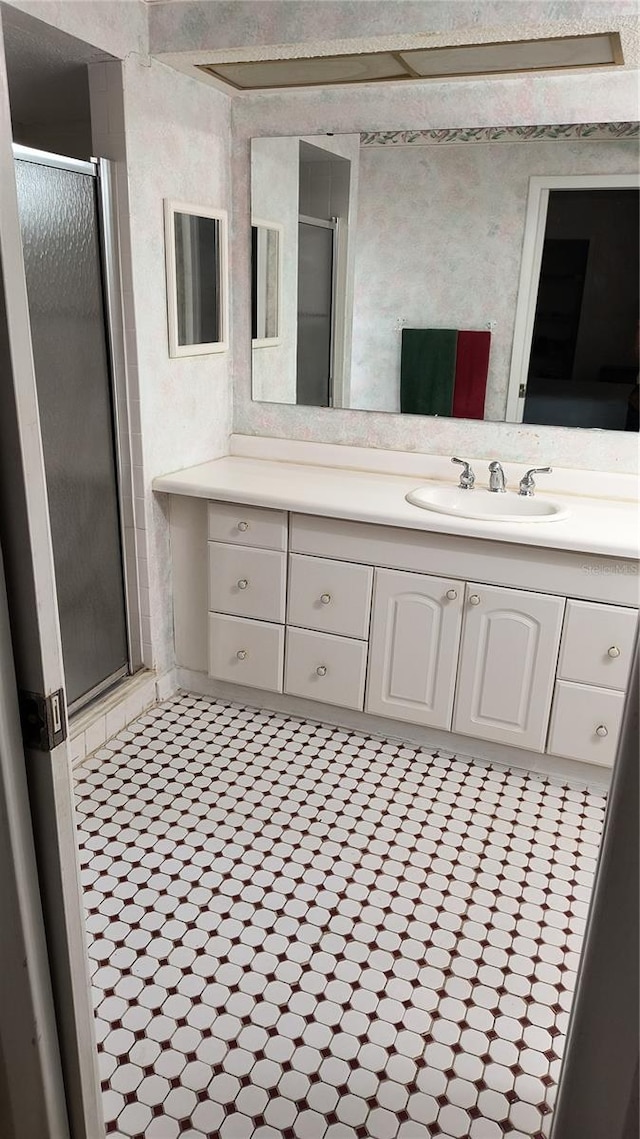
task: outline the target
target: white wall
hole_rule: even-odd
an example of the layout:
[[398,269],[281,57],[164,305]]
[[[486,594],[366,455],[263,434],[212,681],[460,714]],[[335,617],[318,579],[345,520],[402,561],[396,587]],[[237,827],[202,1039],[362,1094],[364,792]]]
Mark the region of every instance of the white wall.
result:
[[266,45],[308,44],[315,53],[325,46],[331,51],[335,40],[356,41],[355,50],[375,49],[377,37],[431,40],[440,35],[448,44],[499,38],[519,38],[524,27],[540,37],[567,34],[612,28],[612,22],[625,17],[631,30],[638,16],[635,0],[517,0],[385,0],[322,0],[318,4],[305,0],[182,0],[178,2],[150,4],[150,49],[155,52],[181,52],[206,49],[211,54],[252,45],[256,59],[267,54]]
[[229,101],[226,97],[153,61],[149,65],[134,57],[124,63],[124,107],[129,195],[133,294],[139,389],[139,437],[134,427],[134,475],[139,462],[137,492],[144,500],[144,519],[148,537],[149,624],[143,623],[143,641],[151,646],[153,664],[161,671],[173,663],[173,637],[168,518],[168,501],[152,495],[151,482],[158,475],[225,454],[231,419],[231,396],[228,352],[172,359],[168,356],[163,199],[168,198],[212,208],[229,209]]
[[234,428],[237,432],[442,454],[472,454],[544,466],[551,456],[556,465],[615,471],[634,471],[637,463],[637,439],[619,432],[587,432],[583,430],[389,415],[384,413],[318,409],[251,402],[247,282],[248,278],[249,141],[252,136],[325,133],[328,128],[337,133],[363,131],[633,120],[637,114],[637,76],[632,72],[581,73],[468,81],[397,84],[381,87],[248,95],[235,99],[232,106],[234,203],[233,258],[237,284],[232,322],[234,391]]
[[6,0],[7,4],[116,57],[122,59],[134,52],[144,55],[148,50],[148,8],[144,0],[65,0]]
[[359,223],[357,235],[351,395],[351,407],[387,411],[400,411],[400,320],[408,327],[483,329],[494,322],[484,418],[501,421],[505,414],[529,179],[534,174],[634,173],[637,168],[637,141],[590,142],[574,141],[416,144],[404,146],[364,146],[360,151]]

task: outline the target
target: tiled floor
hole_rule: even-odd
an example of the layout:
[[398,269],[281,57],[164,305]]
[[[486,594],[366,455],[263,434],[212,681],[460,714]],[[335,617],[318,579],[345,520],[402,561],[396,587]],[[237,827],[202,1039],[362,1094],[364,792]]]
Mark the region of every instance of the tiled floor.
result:
[[107,1134],[160,1139],[211,1137],[226,1139],[428,1139],[436,1136],[493,1139],[547,1136],[603,816],[603,797],[523,774],[271,714],[184,696],[144,715],[79,768],[77,789],[82,860]]

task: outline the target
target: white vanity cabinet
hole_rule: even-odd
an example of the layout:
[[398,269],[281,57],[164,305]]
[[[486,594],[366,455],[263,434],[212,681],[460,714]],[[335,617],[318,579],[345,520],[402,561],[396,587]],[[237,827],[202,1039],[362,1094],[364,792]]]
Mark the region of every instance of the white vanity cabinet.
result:
[[287,568],[287,512],[225,503],[210,503],[208,509],[208,674],[215,679],[274,692],[282,692],[284,657],[284,630]]
[[507,543],[225,503],[208,504],[208,673],[212,679],[280,695],[279,709],[289,697],[315,702],[319,718],[324,704],[359,714],[365,731],[367,714],[396,722],[395,735],[403,723],[470,738],[469,753],[483,756],[482,741],[528,752],[612,766],[614,759],[638,621],[631,563],[616,563],[619,573],[595,557]]
[[538,751],[544,751],[565,605],[565,598],[469,582],[466,587],[464,629],[462,640],[453,725],[455,732]]
[[465,584],[455,580],[414,573],[376,569],[366,707],[368,712],[448,730],[451,724]]
[[637,610],[630,608],[569,599],[566,610],[549,735],[548,751],[552,754],[574,759],[580,759],[610,767],[614,760],[636,634]]

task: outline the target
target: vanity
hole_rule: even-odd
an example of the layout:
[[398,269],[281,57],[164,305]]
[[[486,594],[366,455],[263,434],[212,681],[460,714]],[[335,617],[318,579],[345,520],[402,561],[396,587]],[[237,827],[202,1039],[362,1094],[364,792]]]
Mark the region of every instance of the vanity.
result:
[[[613,765],[636,634],[638,609],[637,514],[632,501],[579,497],[577,472],[561,472],[555,484],[569,490],[544,497],[557,503],[558,520],[541,522],[474,519],[422,509],[409,499],[419,487],[453,489],[447,460],[421,457],[429,477],[417,478],[418,456],[404,456],[404,474],[252,457],[279,453],[276,441],[250,439],[238,454],[155,480],[154,489],[170,495],[176,646],[180,683],[188,689],[455,750],[466,754],[549,770],[571,761],[609,767]],[[307,446],[312,458],[328,463],[350,448]],[[283,453],[296,453],[296,445],[282,444]]]

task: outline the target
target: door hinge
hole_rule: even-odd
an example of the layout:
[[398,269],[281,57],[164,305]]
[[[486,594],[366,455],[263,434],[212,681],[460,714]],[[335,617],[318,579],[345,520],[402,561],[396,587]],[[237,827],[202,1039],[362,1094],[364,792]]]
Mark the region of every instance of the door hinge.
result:
[[64,691],[61,689],[47,697],[37,693],[21,691],[19,695],[21,726],[25,747],[43,751],[51,751],[67,738],[67,728],[65,712]]
[[526,385],[524,384],[520,384],[519,387],[519,394],[518,398],[523,399],[526,397]]

